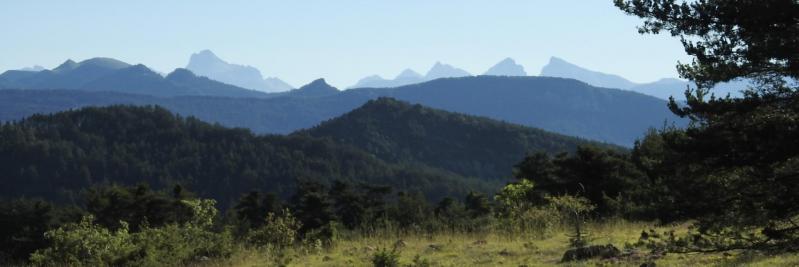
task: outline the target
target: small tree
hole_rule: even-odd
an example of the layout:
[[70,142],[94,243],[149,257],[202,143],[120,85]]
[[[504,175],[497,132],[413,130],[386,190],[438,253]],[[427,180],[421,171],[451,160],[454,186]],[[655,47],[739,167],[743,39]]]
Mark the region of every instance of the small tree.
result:
[[392,250],[384,249],[379,249],[372,257],[372,262],[374,267],[396,267],[400,266],[399,259],[399,252],[393,249]]
[[296,192],[292,199],[294,214],[301,223],[300,232],[303,234],[314,229],[326,226],[331,221],[335,219],[335,214],[333,211],[333,204],[327,190],[324,185],[316,181],[301,181]]
[[587,245],[588,232],[584,228],[584,224],[588,214],[595,208],[587,199],[580,197],[568,195],[562,195],[564,196],[548,197],[546,198],[554,208],[559,211],[565,220],[570,226],[572,230],[570,237],[570,245],[573,247],[583,247]]

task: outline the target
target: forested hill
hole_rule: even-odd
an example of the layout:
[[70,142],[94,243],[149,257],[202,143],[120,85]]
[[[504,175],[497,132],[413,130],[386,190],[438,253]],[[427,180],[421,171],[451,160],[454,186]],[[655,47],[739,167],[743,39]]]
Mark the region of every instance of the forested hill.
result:
[[204,197],[211,197],[220,201],[223,207],[247,192],[255,190],[276,192],[285,196],[293,191],[297,180],[302,179],[359,181],[393,186],[397,190],[422,191],[432,198],[454,195],[463,195],[472,189],[493,190],[498,185],[489,185],[460,177],[454,174],[418,166],[411,167],[388,164],[355,148],[305,136],[258,136],[245,129],[231,129],[209,124],[193,118],[181,118],[160,107],[111,106],[102,108],[87,108],[50,115],[36,115],[18,122],[5,124],[0,129],[0,174],[3,182],[0,195],[7,198],[25,196],[68,201],[85,188],[103,183],[134,184],[145,182],[156,188],[166,188],[178,183]]
[[350,144],[374,154],[379,158],[389,162],[402,163],[417,163],[447,170],[466,176],[479,177],[483,179],[498,179],[510,177],[514,164],[527,155],[536,152],[546,152],[552,154],[574,151],[578,145],[600,144],[577,138],[551,133],[546,131],[498,121],[486,118],[455,113],[425,107],[389,98],[378,98],[340,117],[324,122],[318,126],[296,133],[310,135],[316,137],[328,137],[337,142]]

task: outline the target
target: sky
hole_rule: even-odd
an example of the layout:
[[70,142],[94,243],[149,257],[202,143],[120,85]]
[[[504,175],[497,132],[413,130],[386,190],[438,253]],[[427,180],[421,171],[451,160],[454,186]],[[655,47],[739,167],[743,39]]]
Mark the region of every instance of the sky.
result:
[[267,77],[278,77],[294,86],[300,86],[318,78],[324,78],[332,85],[343,88],[353,85],[361,78],[377,74],[391,79],[407,67],[424,74],[437,60],[479,75],[504,58],[511,57],[524,66],[529,75],[537,75],[552,55],[587,68],[620,75],[636,82],[647,82],[666,77],[676,77],[675,64],[690,61],[677,38],[666,35],[640,35],[636,28],[642,20],[625,14],[612,5],[612,0],[526,0],[478,1],[422,0],[382,1],[361,0],[222,1],[184,0],[160,1],[141,0],[135,1],[45,1],[5,0],[0,2],[0,71],[39,65],[52,69],[69,58],[78,61],[94,57],[110,57],[134,64],[140,63],[165,74],[176,68],[185,67],[191,54],[207,48],[228,62],[256,67]]

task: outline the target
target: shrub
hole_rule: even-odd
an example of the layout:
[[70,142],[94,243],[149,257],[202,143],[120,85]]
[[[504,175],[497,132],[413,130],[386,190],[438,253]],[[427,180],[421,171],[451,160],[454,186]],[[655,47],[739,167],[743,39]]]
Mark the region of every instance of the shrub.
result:
[[207,229],[211,227],[219,211],[215,207],[216,201],[212,199],[191,199],[189,200],[181,200],[182,203],[187,206],[192,210],[192,215],[189,224],[193,225],[193,226],[202,228]]
[[400,266],[399,263],[399,254],[396,250],[380,249],[372,256],[372,262],[374,267],[396,267]]
[[173,224],[158,228],[147,228],[133,235],[133,241],[137,248],[135,252],[135,257],[131,257],[125,264],[131,266],[172,266],[179,265],[205,257],[212,258],[218,258],[227,257],[232,254],[234,245],[232,236],[229,232],[215,233],[198,227],[190,226],[183,227]]
[[271,246],[279,248],[283,248],[292,245],[297,238],[298,232],[301,227],[301,223],[294,217],[288,209],[285,209],[280,216],[273,213],[267,214],[266,222],[263,226],[249,233],[246,238],[247,242],[256,246]]
[[499,226],[506,234],[518,237],[520,233],[532,236],[536,238],[544,238],[551,234],[562,221],[558,212],[550,207],[546,206],[538,206],[534,207],[528,206],[521,206],[508,210],[505,217],[501,218]]
[[94,223],[94,217],[90,215],[85,217],[78,223],[70,224],[45,232],[45,238],[53,244],[47,248],[35,251],[30,258],[32,264],[42,266],[57,266],[61,265],[74,266],[99,266],[120,265],[121,261],[129,257],[137,249],[129,233],[127,223],[122,222],[120,229],[113,232]]
[[35,251],[30,257],[31,263],[35,265],[58,266],[172,266],[185,264],[203,257],[226,257],[233,253],[233,238],[229,232],[216,233],[209,230],[216,213],[213,200],[185,201],[194,211],[193,220],[183,225],[174,223],[154,228],[143,224],[138,232],[130,234],[127,222],[120,222],[118,230],[112,231],[94,222],[94,216],[85,216],[80,223],[71,224],[46,232],[45,237],[50,243],[49,247]]
[[427,259],[421,258],[421,256],[420,255],[416,255],[413,260],[411,264],[406,266],[407,267],[428,267],[432,266],[431,262]]
[[340,228],[343,226],[335,221],[331,221],[321,227],[307,231],[304,235],[303,239],[304,243],[313,244],[317,243],[321,243],[321,247],[330,247],[334,246],[336,241],[340,238]]

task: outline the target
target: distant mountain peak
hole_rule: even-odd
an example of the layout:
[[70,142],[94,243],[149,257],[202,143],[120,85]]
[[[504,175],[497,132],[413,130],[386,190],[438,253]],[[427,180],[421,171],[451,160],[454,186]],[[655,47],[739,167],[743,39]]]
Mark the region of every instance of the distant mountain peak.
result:
[[542,68],[541,72],[541,76],[557,77],[564,78],[576,79],[591,85],[601,87],[621,89],[629,89],[638,85],[620,76],[594,71],[584,68],[566,61],[565,60],[554,56],[550,58],[549,63]]
[[216,64],[228,64],[227,62],[221,59],[214,53],[210,50],[206,49],[192,54],[190,57],[190,61],[189,65],[191,65],[193,61],[197,64],[202,63],[209,64],[207,63]]
[[166,79],[171,80],[180,80],[192,78],[196,78],[197,77],[194,73],[187,69],[183,68],[177,68],[174,70],[166,76]]
[[59,72],[68,71],[73,69],[77,67],[78,65],[76,62],[70,59],[68,59],[57,67],[52,70],[55,72]]
[[568,61],[562,58],[554,56],[551,56],[548,62],[548,65],[562,65],[570,67],[578,68],[586,70],[588,70]]
[[300,88],[301,89],[305,88],[318,87],[323,87],[335,89],[338,90],[334,87],[329,85],[324,78],[319,78],[315,80],[314,80],[310,83]]
[[244,65],[232,64],[218,57],[215,53],[207,49],[192,54],[186,67],[190,71],[199,76],[204,76],[214,80],[244,88],[266,92],[273,92],[286,91],[292,89],[292,86],[277,78],[269,78],[265,79],[259,70],[255,67]]
[[505,76],[527,76],[527,74],[523,67],[515,62],[512,58],[508,57],[499,62],[492,67],[486,71],[484,75]]
[[142,64],[136,64],[132,66],[130,66],[132,69],[149,70],[151,71],[146,65]]
[[410,79],[408,78],[415,79],[421,79],[423,76],[417,72],[411,69],[405,69],[399,74],[394,78],[398,80],[401,79]]
[[290,91],[291,95],[295,96],[308,97],[315,97],[331,95],[338,93],[339,91],[338,89],[330,85],[326,82],[324,78],[319,78],[306,85],[303,86],[298,89]]
[[382,76],[378,75],[371,75],[366,77],[365,77],[361,79],[362,81],[375,80],[383,80],[384,78]]
[[202,56],[211,56],[216,57],[216,55],[209,49],[206,49],[202,50],[195,54]]
[[358,80],[355,85],[348,87],[351,88],[360,88],[377,87],[375,88],[391,87],[390,84],[394,83],[394,80],[388,80],[379,75],[372,75],[364,77]]
[[437,61],[430,70],[429,70],[425,76],[425,80],[431,80],[440,78],[451,77],[460,77],[471,76],[471,74],[466,71],[462,69],[457,68],[447,64],[442,63],[439,61]]
[[437,61],[424,76],[411,69],[405,69],[393,79],[386,79],[380,76],[374,75],[368,76],[359,80],[357,83],[349,88],[390,88],[419,83],[440,78],[463,77],[472,75],[466,71]]
[[[132,66],[129,64],[116,59],[104,57],[96,57],[89,59],[85,60],[78,63],[78,66],[95,66],[103,68],[112,69],[121,69],[126,68]],[[145,66],[141,64],[137,65]]]

